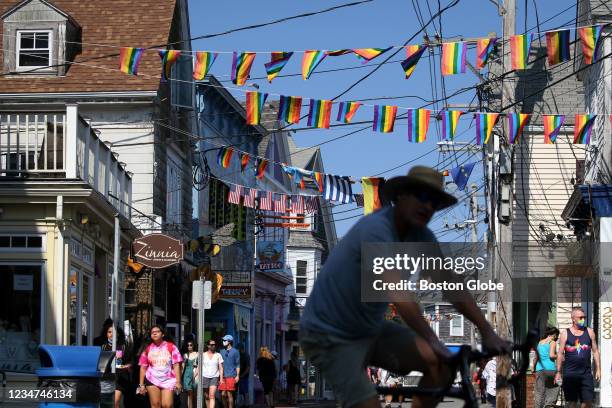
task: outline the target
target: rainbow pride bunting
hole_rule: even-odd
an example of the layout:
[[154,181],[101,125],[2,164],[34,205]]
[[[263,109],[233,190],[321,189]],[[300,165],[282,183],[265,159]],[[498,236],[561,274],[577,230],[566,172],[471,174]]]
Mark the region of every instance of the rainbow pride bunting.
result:
[[405,60],[401,62],[402,67],[405,73],[405,79],[409,78],[413,72],[422,55],[427,48],[427,45],[409,45],[406,47],[407,57]]
[[426,140],[426,136],[428,129],[430,117],[430,110],[424,109],[410,109],[407,111],[408,127],[408,142],[422,143]]
[[524,127],[527,123],[531,115],[530,114],[516,113],[509,113],[507,116],[508,121],[509,139],[509,144],[516,144],[519,140]]
[[243,174],[248,164],[250,159],[250,155],[248,153],[244,152],[240,154],[241,172]]
[[393,48],[392,46],[387,48],[371,48],[353,49],[353,51],[362,62],[364,64],[381,55],[389,50]]
[[397,112],[397,106],[379,105],[375,105],[374,110],[373,131],[378,132],[388,133],[393,132],[395,119]]
[[265,171],[268,165],[268,161],[264,159],[260,158],[256,158],[256,161],[254,169],[255,169],[255,175],[257,179],[261,179],[265,176]]
[[258,125],[260,122],[263,106],[267,98],[268,94],[254,91],[246,91],[246,121],[248,125]]
[[466,68],[466,64],[467,42],[454,42],[450,43],[442,43],[442,75],[451,75],[461,73],[465,73]]
[[379,210],[382,206],[382,202],[381,198],[382,194],[382,187],[384,183],[384,178],[380,177],[362,177],[361,181],[364,200],[364,216],[372,212]]
[[478,145],[483,144],[487,144],[490,138],[490,136],[494,127],[497,122],[499,117],[499,113],[476,113],[474,114],[476,125],[476,142]]
[[162,76],[161,78],[162,82],[166,82],[170,78],[172,65],[177,61],[182,51],[174,50],[159,50],[159,55],[161,59],[162,65]]
[[278,114],[278,119],[292,124],[299,123],[301,111],[302,101],[302,97],[285,96],[281,95],[280,100]]
[[576,114],[575,117],[574,142],[574,144],[590,144],[590,139],[591,131],[597,115],[591,114]]
[[359,102],[341,102],[339,105],[338,113],[337,117],[337,121],[341,121],[345,123],[350,123],[352,120],[356,112],[362,104]]
[[350,49],[341,49],[337,50],[330,50],[326,51],[326,54],[329,56],[339,56],[348,54],[352,52],[354,52]]
[[293,52],[271,52],[271,62],[264,64],[266,70],[268,81],[271,83],[273,79],[277,76],[287,63],[293,54]]
[[196,61],[193,76],[194,80],[202,80],[205,78],[216,59],[219,53],[205,52],[198,51],[196,54]]
[[120,50],[120,71],[127,74],[133,75],[137,75],[138,69],[139,64],[142,57],[143,52],[143,48],[123,47]]
[[314,70],[323,60],[327,55],[324,51],[312,50],[308,50],[304,52],[302,63],[302,76],[304,80],[308,80]]
[[231,158],[234,152],[233,148],[229,147],[222,147],[219,151],[217,157],[217,161],[219,165],[220,166],[224,168],[228,168],[230,164]]
[[445,140],[453,140],[455,134],[458,121],[463,112],[454,110],[455,111],[451,111],[443,110],[441,114],[443,136]]
[[511,65],[513,70],[521,70],[526,69],[532,41],[533,37],[533,34],[523,34],[519,35],[511,36],[510,40],[511,56]]
[[497,42],[497,38],[482,38],[477,40],[477,53],[476,66],[478,70],[484,68]]
[[330,119],[333,101],[329,100],[320,100],[310,99],[310,106],[307,125],[309,126],[313,126],[316,128],[329,128],[330,124]]
[[584,58],[584,63],[587,65],[597,61],[598,57],[598,45],[602,29],[602,25],[595,25],[595,26],[579,28],[578,33],[581,41]]
[[544,133],[544,144],[551,144],[555,143],[558,134],[564,122],[565,116],[563,115],[543,115]]
[[239,55],[234,50],[233,55],[231,77],[232,82],[236,85],[241,86],[245,84],[249,76],[251,68],[257,54],[253,52],[243,52]]
[[317,185],[319,192],[323,192],[324,190],[324,177],[322,173],[318,172],[313,172],[313,178],[315,182]]
[[554,31],[546,32],[547,54],[548,62],[550,66],[566,61],[570,60],[570,29]]

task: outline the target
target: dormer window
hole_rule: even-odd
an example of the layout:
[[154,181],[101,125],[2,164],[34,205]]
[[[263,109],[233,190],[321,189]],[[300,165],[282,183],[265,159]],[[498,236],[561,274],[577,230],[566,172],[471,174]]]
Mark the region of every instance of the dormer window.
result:
[[50,67],[53,61],[52,52],[53,48],[52,41],[52,30],[17,30],[16,58],[16,69],[19,70],[38,68]]

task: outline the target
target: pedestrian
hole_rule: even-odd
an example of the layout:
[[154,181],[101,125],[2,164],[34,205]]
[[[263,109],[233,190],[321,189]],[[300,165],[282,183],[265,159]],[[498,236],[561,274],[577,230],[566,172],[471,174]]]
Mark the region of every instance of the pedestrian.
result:
[[[383,387],[392,388],[398,387],[400,383],[400,378],[394,375],[386,369],[380,369],[378,373],[378,377],[380,380],[379,385]],[[384,395],[385,404],[385,408],[391,408],[391,404],[393,400],[393,393],[390,393]],[[403,401],[403,395],[398,394],[398,408],[400,408]]]
[[497,367],[497,358],[491,358],[486,364],[482,374],[482,376],[486,382],[486,398],[491,407],[494,408],[496,407],[496,389]]
[[[125,334],[121,328],[117,329],[117,344],[114,361],[115,367],[115,373],[105,373],[101,379],[101,408],[109,407],[120,408],[122,397],[128,393],[132,387],[131,378],[131,365],[129,357],[126,353],[127,348]],[[92,341],[95,346],[100,346],[103,351],[112,351],[112,341],[114,328],[112,319],[105,320],[99,336]]]
[[290,357],[287,368],[287,382],[289,401],[290,404],[297,404],[299,392],[299,388],[302,382],[300,367],[297,352],[293,351]]
[[202,382],[202,386],[207,396],[206,401],[206,408],[215,408],[215,400],[217,387],[224,384],[224,362],[221,354],[216,351],[216,341],[211,339],[207,344],[207,350],[203,355],[201,371],[199,377]]
[[224,382],[219,388],[222,393],[222,399],[225,408],[235,408],[235,396],[236,386],[240,380],[240,352],[233,347],[234,337],[228,334],[222,338],[223,344],[223,348],[220,353],[223,360],[223,372]]
[[266,405],[270,408],[274,407],[273,403],[272,396],[274,382],[276,378],[276,370],[273,356],[267,347],[261,346],[259,356],[256,362],[256,367],[259,379],[262,384],[263,388]]
[[272,403],[274,406],[279,401],[280,397],[280,389],[281,391],[280,382],[280,376],[281,368],[278,353],[274,350],[270,351],[271,355],[272,355],[275,369],[275,372],[278,374],[273,384]]
[[183,379],[183,390],[187,392],[187,407],[192,408],[196,406],[194,399],[196,397],[197,383],[195,380],[195,374],[197,373],[198,359],[197,344],[193,341],[188,341],[186,345],[186,351],[183,356],[183,361],[182,365],[183,373],[182,377]]
[[486,380],[483,376],[485,366],[487,362],[484,358],[479,361],[476,377],[477,375],[477,381],[479,388],[480,399],[482,404],[486,404],[487,402],[486,384]]
[[[587,328],[585,310],[581,307],[574,307],[571,313],[572,325],[560,333],[559,347],[557,358],[555,381],[558,385],[562,380],[562,389],[569,408],[576,408],[579,400],[582,408],[590,408],[595,398],[594,387],[594,381],[600,381],[600,356],[593,328]],[[594,376],[592,371],[591,360],[593,360],[595,371]]]
[[142,395],[148,394],[150,404],[152,408],[171,408],[174,404],[174,395],[175,391],[180,393],[182,389],[181,376],[181,366],[182,358],[180,352],[174,343],[165,339],[165,332],[162,327],[158,325],[154,325],[149,331],[151,342],[145,349],[140,356],[139,361],[140,369],[138,393]]
[[240,362],[239,381],[238,385],[240,398],[242,403],[241,406],[247,405],[248,401],[248,392],[249,384],[248,379],[250,368],[250,358],[249,354],[245,352],[244,344],[238,344],[237,348],[240,354]]
[[556,342],[559,335],[559,330],[555,327],[548,327],[544,333],[536,348],[534,361],[536,381],[535,386],[535,408],[542,408],[551,406],[556,404],[558,397],[559,388],[554,379],[556,371],[557,346]]

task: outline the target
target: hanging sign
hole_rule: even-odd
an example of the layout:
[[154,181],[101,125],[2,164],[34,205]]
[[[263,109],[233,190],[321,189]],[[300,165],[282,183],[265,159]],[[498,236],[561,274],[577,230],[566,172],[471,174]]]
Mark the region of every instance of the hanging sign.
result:
[[282,271],[284,268],[284,250],[283,243],[279,241],[265,241],[258,243],[257,254],[257,268],[266,271]]
[[164,268],[177,263],[183,259],[183,246],[180,240],[171,237],[164,234],[157,233],[153,233],[137,239],[133,242],[134,256],[136,262],[154,269]]

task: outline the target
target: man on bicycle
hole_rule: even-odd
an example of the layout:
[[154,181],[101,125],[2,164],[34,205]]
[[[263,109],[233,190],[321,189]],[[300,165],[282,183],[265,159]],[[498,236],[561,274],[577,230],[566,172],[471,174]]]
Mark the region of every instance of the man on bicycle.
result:
[[[410,328],[383,320],[387,303],[361,303],[361,244],[368,242],[438,242],[427,226],[435,212],[453,205],[457,202],[456,198],[445,192],[443,176],[435,170],[424,166],[414,166],[407,175],[388,179],[383,188],[384,197],[393,204],[363,218],[357,222],[333,250],[317,278],[301,319],[300,340],[305,355],[316,365],[333,388],[336,398],[346,407],[380,408],[375,387],[366,376],[365,367],[369,365],[383,368],[400,375],[407,375],[411,370],[424,373],[420,385],[424,387],[444,387],[453,381],[454,375],[444,363],[451,355],[423,317],[417,302],[410,299],[394,302],[399,314]],[[454,292],[452,302],[456,309],[474,323],[480,331],[484,348],[492,352],[500,353],[507,350],[508,344],[496,335],[471,296],[464,292]],[[413,399],[413,407],[436,406],[439,398],[420,396]],[[432,280],[451,280],[450,276],[443,277],[431,275]]]

